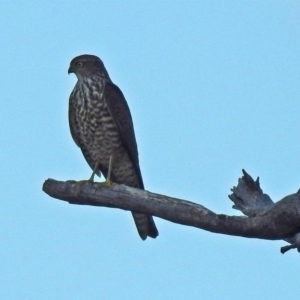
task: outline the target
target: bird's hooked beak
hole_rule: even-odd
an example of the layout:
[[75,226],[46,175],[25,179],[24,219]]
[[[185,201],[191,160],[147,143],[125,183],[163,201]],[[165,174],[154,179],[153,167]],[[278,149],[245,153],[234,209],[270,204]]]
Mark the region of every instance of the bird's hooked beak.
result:
[[71,65],[68,70],[68,74],[73,73],[74,73],[74,70]]

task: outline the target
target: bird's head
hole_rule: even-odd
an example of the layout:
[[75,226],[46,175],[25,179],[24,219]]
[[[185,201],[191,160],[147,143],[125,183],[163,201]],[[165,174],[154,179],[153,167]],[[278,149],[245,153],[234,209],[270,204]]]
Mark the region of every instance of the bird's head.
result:
[[76,57],[71,61],[70,66],[68,70],[68,74],[73,73],[77,76],[78,79],[81,79],[87,77],[89,78],[95,76],[99,76],[107,78],[109,78],[108,74],[105,68],[103,63],[99,57],[92,55],[85,54]]

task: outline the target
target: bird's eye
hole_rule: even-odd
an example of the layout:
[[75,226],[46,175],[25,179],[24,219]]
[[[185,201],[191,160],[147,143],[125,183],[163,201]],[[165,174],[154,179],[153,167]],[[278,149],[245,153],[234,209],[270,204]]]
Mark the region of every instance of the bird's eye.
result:
[[76,66],[79,67],[79,68],[83,66],[83,63],[79,61],[79,62],[76,63]]

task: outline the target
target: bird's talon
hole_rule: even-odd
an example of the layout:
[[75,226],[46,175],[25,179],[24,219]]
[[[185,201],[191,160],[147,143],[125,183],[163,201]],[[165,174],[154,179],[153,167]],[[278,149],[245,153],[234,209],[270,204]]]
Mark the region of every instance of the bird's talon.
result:
[[82,185],[86,183],[91,181],[88,180],[80,180],[75,182],[77,183],[75,184]]
[[94,181],[94,174],[92,174],[92,176],[86,181],[93,183]]
[[107,186],[109,187],[113,185],[113,182],[111,180],[107,180],[103,182],[98,183],[100,184],[98,185]]

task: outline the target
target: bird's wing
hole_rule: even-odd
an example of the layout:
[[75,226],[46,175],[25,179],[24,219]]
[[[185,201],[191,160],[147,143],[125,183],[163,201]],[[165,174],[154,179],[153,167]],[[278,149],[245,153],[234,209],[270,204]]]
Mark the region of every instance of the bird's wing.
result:
[[75,101],[74,97],[74,93],[72,92],[69,99],[69,113],[68,111],[69,117],[69,125],[72,137],[78,147],[80,147],[76,132],[76,128],[75,124],[76,120],[75,115],[76,110],[73,104]]
[[135,137],[134,129],[131,114],[126,100],[121,90],[114,84],[108,81],[105,85],[104,98],[106,102],[111,115],[113,118],[121,137],[123,144],[127,151],[136,171],[137,176],[138,176],[141,188],[144,188],[141,174],[139,165],[137,145]]

